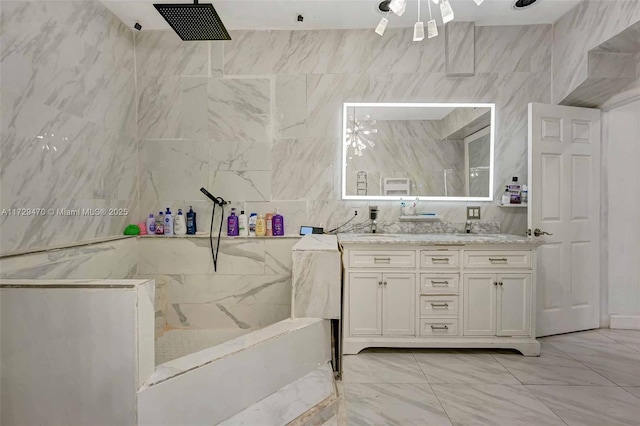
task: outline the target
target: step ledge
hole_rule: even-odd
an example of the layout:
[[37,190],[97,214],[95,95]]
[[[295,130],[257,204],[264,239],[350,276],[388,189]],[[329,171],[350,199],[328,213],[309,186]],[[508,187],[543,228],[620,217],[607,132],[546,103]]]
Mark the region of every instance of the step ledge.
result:
[[220,423],[221,426],[231,426],[265,424],[302,425],[307,423],[306,421],[321,413],[337,401],[337,395],[332,367],[328,363],[319,367],[302,377],[284,386],[270,395]]
[[323,319],[315,318],[296,318],[294,319],[287,319],[261,329],[251,332],[215,346],[196,352],[181,357],[156,366],[155,371],[143,385],[140,390],[147,389],[173,378],[184,374],[239,352],[256,346],[260,344],[283,335],[305,328],[316,323],[324,321]]

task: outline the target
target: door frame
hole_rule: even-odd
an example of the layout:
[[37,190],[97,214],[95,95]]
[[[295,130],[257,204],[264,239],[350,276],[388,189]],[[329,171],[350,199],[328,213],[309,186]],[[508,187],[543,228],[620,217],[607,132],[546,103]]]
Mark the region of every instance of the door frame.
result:
[[636,101],[640,100],[640,87],[637,87],[613,96],[601,106],[602,115],[601,140],[601,197],[600,220],[601,236],[604,244],[601,244],[600,257],[600,326],[606,328],[610,328],[609,299],[609,254],[608,250],[609,242],[608,215],[607,216],[609,192],[608,183],[608,158],[607,154],[609,146],[609,113],[610,111]]

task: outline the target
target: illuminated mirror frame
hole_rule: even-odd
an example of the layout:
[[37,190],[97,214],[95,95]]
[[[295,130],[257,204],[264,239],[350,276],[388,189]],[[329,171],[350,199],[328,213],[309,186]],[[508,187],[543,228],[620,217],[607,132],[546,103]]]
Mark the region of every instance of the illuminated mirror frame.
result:
[[[343,103],[342,143],[340,148],[342,151],[342,200],[386,200],[415,199],[433,201],[493,201],[494,197],[494,151],[495,129],[495,104],[491,103]],[[443,108],[450,107],[475,107],[490,108],[491,113],[490,136],[490,171],[489,196],[485,197],[456,197],[434,196],[394,196],[376,195],[370,196],[366,195],[347,195],[346,191],[347,177],[346,171],[347,165],[347,152],[345,145],[347,138],[348,114],[348,108],[356,108],[358,107],[395,107],[414,108],[437,107]]]

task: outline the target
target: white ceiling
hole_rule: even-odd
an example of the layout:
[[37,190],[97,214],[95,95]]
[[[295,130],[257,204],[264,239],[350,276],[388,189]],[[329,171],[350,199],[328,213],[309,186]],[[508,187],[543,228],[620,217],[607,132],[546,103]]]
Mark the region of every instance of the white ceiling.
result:
[[[382,0],[201,0],[202,3],[212,2],[228,30],[257,30],[326,29],[375,28],[382,15],[377,11],[377,5]],[[486,0],[478,7],[473,0],[450,0],[457,21],[475,21],[478,26],[504,25],[552,24],[582,0],[540,0],[533,6],[524,10],[515,10],[511,7],[514,0]],[[100,0],[128,26],[133,27],[135,22],[139,22],[145,30],[171,29],[155,9],[152,3],[191,3],[193,0]],[[417,17],[417,0],[409,0],[406,13],[400,18],[392,14],[389,19],[389,27],[412,27]],[[432,4],[432,8],[437,21],[441,24],[439,6]],[[422,20],[427,21],[426,0],[422,0]],[[300,23],[296,20],[298,14],[304,15],[304,22]]]

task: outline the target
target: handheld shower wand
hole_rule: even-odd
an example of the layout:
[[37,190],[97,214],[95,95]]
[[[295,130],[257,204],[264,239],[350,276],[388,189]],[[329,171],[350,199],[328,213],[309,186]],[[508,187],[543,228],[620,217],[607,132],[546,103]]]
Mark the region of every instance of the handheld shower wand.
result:
[[221,206],[221,207],[229,203],[226,201],[221,197],[216,197],[214,196],[210,193],[203,187],[201,187],[200,190],[201,192],[217,205]]
[[[224,219],[224,205],[229,204],[221,197],[216,197],[209,193],[204,187],[200,187],[200,191],[211,200],[214,204],[212,211],[212,215],[211,222],[209,240],[210,238],[210,245],[214,268],[214,272],[217,272],[217,264],[221,233]],[[215,212],[216,206],[220,206],[222,211],[221,213],[221,217],[215,252],[214,253],[213,238],[213,225],[215,216]]]

